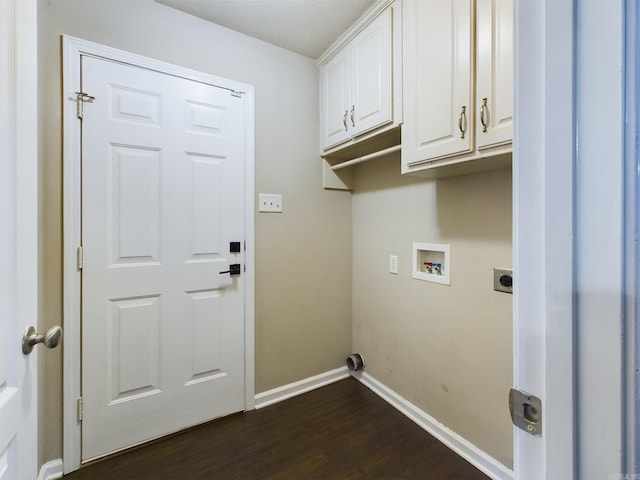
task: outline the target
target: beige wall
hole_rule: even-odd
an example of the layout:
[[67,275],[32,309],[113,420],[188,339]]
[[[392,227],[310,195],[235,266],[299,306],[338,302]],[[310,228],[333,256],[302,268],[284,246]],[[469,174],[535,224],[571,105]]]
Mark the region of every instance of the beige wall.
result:
[[[317,152],[318,139],[317,68],[312,60],[184,14],[149,0],[39,0],[40,192],[40,328],[60,323],[62,316],[62,265],[61,54],[59,37],[62,33],[250,84],[255,85],[255,144],[256,192],[283,193],[285,214],[256,214],[256,391],[260,392],[341,366],[351,347],[351,200],[349,192],[324,192],[321,187],[321,166]],[[39,458],[41,462],[62,457],[62,378],[61,349],[40,354],[40,411]]]
[[[399,175],[398,160],[381,159],[357,166],[353,206],[353,349],[364,356],[368,373],[507,466],[512,466],[512,428],[508,411],[507,398],[512,379],[512,295],[493,291],[492,267],[511,267],[511,170],[506,170],[434,181]],[[411,246],[414,241],[451,244],[451,287],[411,278]],[[399,275],[388,274],[388,258],[390,254],[399,255]]]

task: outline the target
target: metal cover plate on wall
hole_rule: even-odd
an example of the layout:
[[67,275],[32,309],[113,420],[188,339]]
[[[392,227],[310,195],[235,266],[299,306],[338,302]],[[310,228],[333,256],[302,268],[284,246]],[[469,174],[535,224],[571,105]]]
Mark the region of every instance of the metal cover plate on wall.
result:
[[513,294],[513,274],[512,269],[504,268],[494,268],[494,290],[496,291]]
[[509,404],[510,412],[513,424],[519,428],[533,435],[541,436],[542,430],[542,403],[539,398],[526,392],[521,391],[511,388],[509,395]]

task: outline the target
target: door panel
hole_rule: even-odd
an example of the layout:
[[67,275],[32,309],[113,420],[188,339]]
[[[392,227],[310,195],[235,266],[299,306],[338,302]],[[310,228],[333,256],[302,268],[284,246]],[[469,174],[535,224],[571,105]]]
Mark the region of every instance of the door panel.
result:
[[110,193],[111,213],[113,220],[111,235],[113,265],[143,262],[159,262],[160,213],[158,200],[160,191],[160,151],[156,149],[142,148],[134,146],[110,145],[110,178],[112,179]]
[[32,59],[37,57],[36,19],[36,2],[32,0],[0,0],[0,416],[0,480],[36,479],[37,473],[37,347],[29,356],[22,354],[21,341],[23,333],[29,325],[38,326],[37,298],[37,140],[36,66]]
[[82,60],[82,88],[97,99],[84,105],[82,166],[82,238],[84,254],[83,281],[83,379],[84,417],[82,427],[82,459],[86,461],[244,408],[244,277],[229,277],[229,263],[244,263],[244,253],[229,254],[229,242],[244,240],[244,102],[225,89],[153,71],[85,56]]
[[[111,300],[111,304],[108,333],[111,340],[109,368],[107,372],[112,388],[109,398],[111,403],[127,401],[143,395],[148,395],[160,393],[160,307],[160,301],[158,295],[144,298]],[[140,338],[144,338],[144,342],[140,342]]]

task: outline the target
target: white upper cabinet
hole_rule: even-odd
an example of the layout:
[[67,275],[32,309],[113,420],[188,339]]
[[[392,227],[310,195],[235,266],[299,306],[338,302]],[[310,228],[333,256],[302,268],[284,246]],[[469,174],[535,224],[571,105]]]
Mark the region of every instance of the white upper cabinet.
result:
[[322,110],[321,115],[322,120],[323,146],[327,147],[344,141],[350,138],[351,134],[348,128],[348,111],[350,100],[350,92],[349,94],[351,76],[350,64],[347,50],[338,54],[326,65],[321,70],[321,92],[322,99],[321,106]]
[[[512,61],[512,0],[405,0],[403,6],[403,83],[402,172],[408,173],[461,163],[510,152],[512,137],[513,86]],[[506,165],[503,158],[494,162],[473,162],[471,169],[479,170]],[[466,173],[465,168],[457,165],[454,174]]]
[[389,6],[358,23],[318,60],[320,71],[320,123],[321,149],[326,151],[341,144],[350,145],[358,141],[358,137],[394,122],[393,82],[394,66],[394,29],[393,8]]
[[405,2],[404,45],[404,68],[405,122],[403,126],[403,158],[409,164],[426,159],[435,159],[456,154],[471,152],[473,148],[473,126],[472,35],[473,14],[470,0],[416,0]]
[[383,12],[356,37],[351,43],[351,54],[352,66],[350,96],[351,103],[349,113],[350,126],[353,135],[357,135],[384,124],[392,120],[392,53],[391,49],[392,39],[391,10],[387,9]]
[[477,93],[476,104],[479,111],[476,124],[477,149],[512,143],[513,107],[513,0],[476,0],[477,29],[476,89]]

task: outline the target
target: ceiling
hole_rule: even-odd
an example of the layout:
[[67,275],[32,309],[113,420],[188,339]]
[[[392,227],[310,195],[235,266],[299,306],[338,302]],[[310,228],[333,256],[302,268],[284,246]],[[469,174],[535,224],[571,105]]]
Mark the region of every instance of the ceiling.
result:
[[316,59],[350,26],[354,23],[367,8],[377,0],[155,0],[158,2],[231,29],[312,58]]

